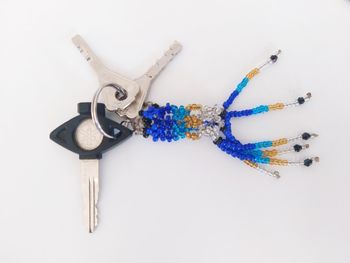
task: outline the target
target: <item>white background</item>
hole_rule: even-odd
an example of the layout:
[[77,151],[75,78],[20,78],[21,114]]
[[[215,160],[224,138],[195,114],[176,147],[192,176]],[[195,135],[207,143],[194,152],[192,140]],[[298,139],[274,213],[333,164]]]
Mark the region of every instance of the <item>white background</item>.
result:
[[[350,262],[350,176],[348,166],[349,155],[350,23],[350,2],[345,0],[306,0],[164,1],[18,1],[2,0],[0,4],[0,78],[1,118],[0,263],[25,262],[59,262],[184,263],[188,262],[243,263],[303,263]],[[194,102],[211,105],[223,102],[243,76],[253,67],[265,61],[278,47],[284,51],[277,64],[269,67],[252,81],[234,105],[234,109],[244,109],[261,104],[292,100],[311,91],[314,98],[302,107],[234,121],[233,132],[244,142],[295,136],[304,131],[318,132],[320,137],[312,141],[310,150],[294,156],[293,160],[319,155],[322,162],[309,168],[295,167],[280,169],[283,178],[278,180],[262,175],[220,151],[206,137],[197,142],[157,143],[136,136],[104,155],[101,166],[100,225],[94,234],[88,234],[82,224],[82,205],[79,181],[79,162],[78,157],[48,140],[50,131],[76,114],[76,103],[90,100],[98,86],[95,74],[73,45],[70,38],[77,33],[81,34],[101,58],[110,68],[133,78],[141,75],[175,39],[183,43],[184,49],[153,84],[149,98],[161,104],[168,102],[185,105]]]

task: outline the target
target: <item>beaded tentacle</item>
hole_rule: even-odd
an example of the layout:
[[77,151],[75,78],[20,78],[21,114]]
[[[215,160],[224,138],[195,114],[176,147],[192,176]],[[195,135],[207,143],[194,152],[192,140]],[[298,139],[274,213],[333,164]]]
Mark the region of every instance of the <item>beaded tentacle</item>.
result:
[[[298,139],[306,140],[317,135],[313,134],[305,133],[295,138],[288,139],[284,138],[272,141],[265,141],[254,143],[241,144],[232,134],[231,125],[231,118],[243,117],[275,110],[283,109],[287,107],[301,105],[303,104],[311,98],[311,94],[309,93],[304,97],[299,97],[294,103],[277,103],[270,105],[263,105],[250,109],[238,111],[226,111],[232,104],[234,100],[246,85],[252,77],[259,73],[260,69],[266,65],[277,61],[280,50],[277,55],[271,56],[269,60],[259,68],[255,68],[249,73],[246,76],[232,93],[227,101],[223,105],[225,111],[224,115],[225,125],[223,132],[224,136],[219,138],[216,143],[220,149],[229,154],[244,161],[247,164],[252,167],[274,176],[278,177],[279,175],[277,171],[271,172],[263,168],[258,164],[281,165],[287,165],[302,164],[309,167],[314,161],[318,161],[318,158],[308,158],[302,161],[297,162],[293,162],[283,159],[274,158],[276,155],[293,151],[290,149],[282,151],[278,151],[276,147],[282,146]],[[295,152],[298,152],[308,147],[296,144],[292,147]],[[269,148],[266,150],[260,150],[263,148]]]
[[255,68],[249,72],[237,86],[236,88],[231,94],[228,99],[224,102],[223,106],[226,111],[231,105],[236,98],[242,91],[247,85],[250,80],[260,72],[260,70],[259,68]]
[[[144,138],[152,137],[153,141],[177,141],[185,138],[196,140],[204,136],[209,136],[217,147],[231,156],[239,159],[249,166],[271,176],[279,177],[278,171],[271,171],[263,166],[268,165],[302,165],[309,166],[314,162],[319,160],[318,156],[295,162],[279,158],[280,155],[292,152],[298,152],[309,147],[309,144],[301,144],[297,141],[306,140],[316,137],[318,135],[305,132],[297,137],[289,138],[282,138],[275,140],[262,141],[253,143],[242,143],[233,135],[231,127],[231,119],[259,114],[275,110],[281,110],[288,107],[302,105],[311,98],[310,92],[304,97],[300,97],[295,101],[291,103],[277,103],[269,105],[261,105],[250,109],[227,111],[237,97],[247,85],[250,80],[259,73],[262,68],[268,64],[276,62],[281,51],[278,51],[276,55],[272,55],[268,61],[259,67],[255,68],[246,75],[222,106],[203,106],[199,104],[192,104],[185,106],[178,106],[167,103],[164,107],[157,104],[148,103],[139,113],[140,117],[134,123],[135,129],[138,134],[143,134]],[[280,149],[279,147],[288,144],[294,144],[285,149]]]
[[244,117],[263,113],[276,110],[280,110],[284,109],[288,107],[301,105],[303,104],[311,98],[311,93],[307,93],[305,97],[298,97],[296,101],[291,103],[276,103],[268,105],[262,105],[249,109],[242,110],[236,111],[232,111],[228,113],[229,117],[232,118]]

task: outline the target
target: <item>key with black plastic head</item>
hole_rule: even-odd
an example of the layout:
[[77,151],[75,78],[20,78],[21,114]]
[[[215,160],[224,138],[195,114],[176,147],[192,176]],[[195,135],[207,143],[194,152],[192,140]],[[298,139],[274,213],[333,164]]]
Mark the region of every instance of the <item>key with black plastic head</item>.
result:
[[102,104],[98,104],[97,112],[101,124],[105,130],[114,135],[114,139],[104,137],[96,128],[91,118],[90,103],[78,103],[78,111],[79,115],[61,125],[51,132],[50,139],[67,149],[78,154],[81,164],[81,182],[83,197],[84,223],[91,234],[97,226],[98,222],[97,206],[99,190],[99,161],[102,157],[102,153],[117,145],[131,136],[133,131],[124,126],[105,117],[105,106]]

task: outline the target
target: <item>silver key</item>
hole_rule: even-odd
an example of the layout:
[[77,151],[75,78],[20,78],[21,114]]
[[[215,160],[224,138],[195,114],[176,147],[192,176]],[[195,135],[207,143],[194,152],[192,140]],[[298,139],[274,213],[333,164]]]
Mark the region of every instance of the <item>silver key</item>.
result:
[[96,73],[98,77],[101,87],[104,87],[103,92],[104,102],[108,110],[113,111],[120,109],[124,109],[130,105],[134,101],[136,96],[139,92],[140,88],[138,83],[108,69],[99,59],[79,34],[72,38],[72,41],[90,64]]
[[[98,222],[98,214],[97,205],[99,193],[99,159],[81,159],[81,183],[83,198],[83,208],[84,222],[88,231],[91,233],[94,231],[97,226]],[[75,132],[75,138],[76,142],[82,149],[87,150],[92,150],[97,148],[101,143],[103,139],[103,135],[99,133],[92,120],[90,119],[86,119],[78,126]]]
[[97,207],[99,191],[99,160],[95,159],[96,160],[81,160],[81,182],[83,198],[83,209],[84,223],[88,231],[91,233],[94,231],[97,226],[98,222],[98,212]]
[[150,87],[152,82],[159,74],[169,63],[181,50],[182,48],[181,44],[175,41],[158,61],[152,66],[148,70],[145,74],[135,80],[139,85],[140,91],[136,97],[135,101],[131,104],[124,110],[118,110],[118,114],[122,116],[126,116],[131,119],[136,117],[141,109],[144,103],[148,93]]
[[182,48],[181,44],[174,42],[169,49],[165,52],[164,56],[160,59],[143,75],[135,80],[131,80],[117,73],[113,72],[103,65],[79,34],[72,38],[73,42],[91,65],[99,77],[100,85],[103,89],[101,91],[101,95],[108,111],[115,111],[120,115],[131,119],[135,118],[142,107],[148,93],[148,91],[152,81]]

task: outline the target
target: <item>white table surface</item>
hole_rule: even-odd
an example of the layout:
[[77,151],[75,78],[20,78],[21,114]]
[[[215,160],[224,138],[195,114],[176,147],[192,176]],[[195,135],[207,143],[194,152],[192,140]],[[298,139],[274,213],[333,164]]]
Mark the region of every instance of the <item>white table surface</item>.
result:
[[[308,0],[280,1],[276,0],[194,1],[127,0],[113,1],[17,1],[3,0],[0,4],[0,91],[1,127],[0,254],[0,263],[28,262],[179,263],[232,263],[296,263],[348,263],[350,259],[350,175],[349,171],[350,27],[350,0]],[[187,104],[194,102],[211,105],[223,102],[235,86],[250,69],[264,61],[278,47],[283,50],[280,60],[253,80],[237,100],[233,108],[242,109],[261,104],[292,100],[311,91],[313,99],[302,107],[234,121],[233,130],[238,138],[245,142],[294,136],[304,131],[319,132],[320,137],[312,141],[310,150],[294,155],[295,159],[319,155],[322,162],[309,168],[295,167],[280,169],[282,177],[279,181],[262,175],[220,151],[206,137],[198,142],[156,143],[136,136],[104,155],[101,165],[100,225],[94,234],[88,234],[82,224],[82,204],[80,192],[78,157],[49,141],[49,132],[76,114],[76,103],[90,100],[97,87],[96,76],[70,41],[77,32],[81,34],[110,68],[133,78],[142,74],[175,39],[183,44],[184,49],[154,83],[148,99],[161,103]]]

